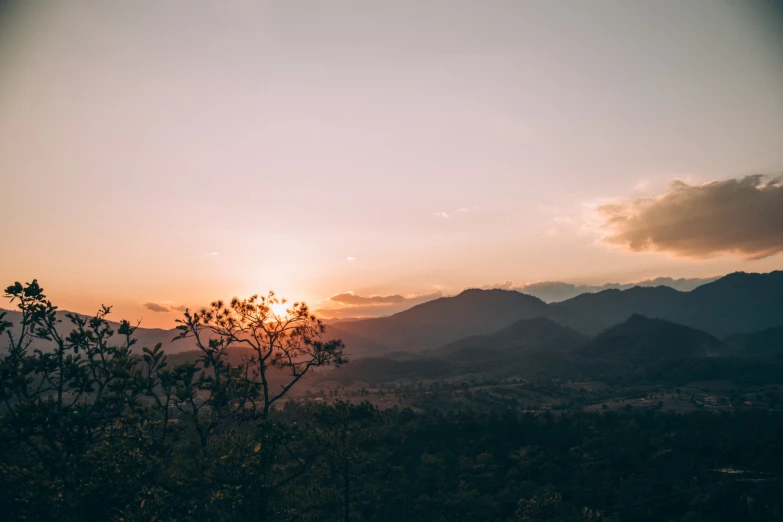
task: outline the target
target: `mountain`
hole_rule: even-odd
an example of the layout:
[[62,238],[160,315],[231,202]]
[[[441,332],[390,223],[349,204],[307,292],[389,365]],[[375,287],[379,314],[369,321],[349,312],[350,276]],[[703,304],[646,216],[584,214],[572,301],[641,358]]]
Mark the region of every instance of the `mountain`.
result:
[[[699,278],[684,278],[659,277],[631,283],[609,283],[598,285],[579,285],[557,281],[543,281],[531,283],[515,284],[511,281],[481,288],[485,290],[492,289],[513,290],[536,297],[548,303],[563,301],[585,293],[595,293],[606,290],[626,290],[637,286],[646,287],[666,286],[681,291],[690,291],[701,285],[714,281],[719,277]],[[405,297],[398,295],[365,297],[351,293],[337,294],[329,298],[323,306],[314,310],[315,314],[326,322],[354,321],[371,318],[384,317],[409,309],[416,305],[442,297],[441,292],[411,297]]]
[[[346,344],[348,353],[354,357],[377,356],[394,352],[419,352],[437,349],[470,336],[491,336],[521,320],[544,318],[587,336],[594,336],[639,314],[702,330],[716,337],[724,337],[730,334],[758,332],[783,325],[783,270],[764,274],[734,273],[700,286],[689,292],[682,292],[665,286],[607,290],[584,294],[562,302],[549,304],[535,297],[512,290],[467,290],[454,297],[444,297],[423,303],[388,317],[351,321],[342,321],[326,324],[327,338],[341,338]],[[171,342],[177,331],[138,328],[139,346],[151,346],[160,341],[166,350],[174,353],[195,349],[190,341]],[[7,317],[12,321],[18,321],[18,312],[11,311]],[[486,342],[495,343],[500,339],[492,339]],[[514,332],[506,332],[513,340]]]
[[551,305],[552,308],[559,310],[565,319],[564,324],[581,332],[593,336],[609,327],[622,322],[635,314],[644,315],[650,317],[663,317],[673,309],[680,309],[687,298],[687,293],[681,292],[665,286],[657,287],[636,287],[625,290],[606,290],[592,294],[584,294],[569,300]]
[[741,272],[730,274],[710,283],[705,284],[689,292],[680,292],[667,287],[636,287],[626,290],[608,290],[592,294],[585,294],[550,306],[560,312],[561,323],[585,334],[595,334],[636,314],[659,318],[700,329],[716,336],[723,336],[737,332],[752,332],[783,325],[783,270],[763,274],[745,273]]
[[[439,379],[489,379],[522,378],[538,382],[556,378],[580,381],[597,379],[609,382],[635,385],[641,382],[664,382],[683,384],[699,378],[754,379],[760,382],[778,382],[783,376],[776,377],[773,371],[765,369],[771,362],[742,356],[726,357],[724,343],[705,332],[664,320],[633,315],[625,321],[609,328],[591,339],[545,318],[521,320],[492,334],[466,337],[433,350],[421,351],[404,360],[382,357],[359,358],[350,364],[322,377],[346,383],[366,382],[375,385],[388,382]],[[751,375],[742,374],[746,369]]]
[[764,274],[734,273],[700,286],[689,292],[682,292],[666,286],[632,288],[623,290],[613,289],[584,294],[559,303],[546,304],[540,299],[511,290],[467,290],[456,296],[436,299],[388,317],[335,323],[328,326],[328,335],[342,338],[354,356],[377,355],[393,351],[416,352],[434,349],[468,336],[489,335],[519,320],[543,317],[588,336],[593,336],[638,314],[692,327],[720,337],[737,332],[752,332],[783,325],[783,270]]
[[[154,347],[157,343],[161,343],[164,350],[170,354],[185,352],[197,349],[195,343],[190,339],[179,340],[173,343],[173,339],[180,333],[175,329],[168,329],[146,328],[138,327],[134,334],[138,341],[133,348],[134,351],[140,351],[142,347]],[[11,330],[15,335],[20,332],[21,311],[0,309],[0,313],[5,312],[5,320],[11,322],[14,326]],[[70,312],[61,310],[56,313],[57,318],[62,321],[58,329],[63,332],[70,332],[74,327],[66,316]],[[32,346],[45,351],[54,348],[54,343],[37,339]],[[116,333],[120,326],[120,322],[108,321],[115,333],[112,341],[118,345],[122,340]],[[5,351],[6,343],[0,342],[0,351]],[[75,314],[83,317],[83,314]]]
[[319,377],[324,380],[334,380],[345,384],[368,383],[372,385],[393,382],[415,382],[419,380],[431,380],[455,378],[465,378],[469,376],[550,375],[564,371],[571,372],[569,362],[562,357],[568,350],[585,342],[587,338],[546,318],[520,320],[492,334],[468,336],[435,349],[409,353],[403,358],[394,352],[388,352],[380,356],[357,358],[344,367]]
[[635,287],[624,290],[615,289],[585,294],[559,303],[547,304],[535,297],[508,290],[467,290],[456,296],[436,299],[389,317],[356,321],[345,321],[328,326],[328,335],[343,338],[353,355],[360,356],[401,350],[415,352],[434,349],[467,336],[491,334],[519,320],[543,317],[586,335],[594,335],[637,314],[658,318],[699,329],[716,336],[724,336],[731,333],[757,331],[783,324],[783,271],[764,274],[735,273],[698,287],[689,292],[682,292],[666,286],[650,287]]
[[634,364],[648,364],[669,360],[708,357],[718,355],[721,351],[722,343],[716,338],[704,332],[660,319],[652,319],[638,314],[632,316],[627,320],[604,331],[589,342],[573,351],[574,355],[590,359],[601,359],[614,362],[622,362]]
[[777,360],[783,362],[783,326],[763,330],[759,332],[734,334],[724,338],[727,354],[748,357],[756,357]]
[[566,300],[587,293],[595,293],[607,290],[624,290],[636,287],[649,287],[666,286],[679,291],[690,291],[704,284],[714,281],[719,277],[701,278],[684,278],[676,279],[668,277],[658,277],[653,279],[648,279],[633,283],[609,283],[601,285],[577,285],[569,283],[554,281],[546,281],[526,284],[513,287],[521,292],[537,297],[548,303]]
[[562,326],[549,319],[541,317],[533,319],[522,319],[505,328],[490,335],[470,336],[447,344],[431,352],[432,356],[445,357],[449,356],[461,359],[479,359],[494,355],[500,358],[541,351],[561,351],[573,348],[587,341],[586,337],[571,329]]
[[514,291],[469,289],[453,297],[444,297],[418,305],[408,310],[386,317],[349,322],[345,321],[327,326],[327,336],[339,337],[346,341],[350,353],[359,354],[377,353],[379,346],[384,351],[419,351],[435,348],[467,336],[490,334],[519,320],[558,315],[557,311],[551,310],[549,305],[537,298]]
[[721,336],[739,332],[753,332],[783,325],[783,270],[764,274],[739,272],[728,275],[714,282],[700,287],[688,293],[687,308],[679,312],[674,320]]

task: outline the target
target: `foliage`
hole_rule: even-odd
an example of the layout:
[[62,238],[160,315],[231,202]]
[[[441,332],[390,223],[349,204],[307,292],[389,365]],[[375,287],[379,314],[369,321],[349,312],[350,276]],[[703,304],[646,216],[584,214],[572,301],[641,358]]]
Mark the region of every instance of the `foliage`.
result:
[[[71,330],[64,334],[57,308],[47,298],[37,281],[23,285],[17,282],[6,289],[6,296],[21,312],[21,322],[15,327],[0,314],[0,334],[8,338],[8,350],[0,362],[0,390],[4,476],[10,479],[2,494],[8,511],[32,518],[79,519],[87,513],[98,518],[111,518],[138,501],[141,510],[167,512],[187,518],[224,518],[223,511],[237,512],[249,505],[256,516],[267,517],[272,492],[306,470],[308,452],[299,435],[286,422],[270,419],[271,409],[310,369],[347,362],[340,340],[321,341],[324,328],[304,303],[294,303],[283,316],[272,311],[281,302],[272,294],[265,298],[233,299],[228,307],[217,301],[210,308],[183,315],[179,338],[193,337],[201,353],[199,360],[170,367],[160,345],[133,353],[135,326],[124,320],[116,333],[107,320],[111,307],[102,307],[94,317],[66,314]],[[249,345],[254,353],[238,366],[227,362],[227,352],[235,345]],[[269,373],[286,371],[289,379],[280,390],[269,390]],[[44,343],[53,343],[54,350],[41,350]],[[234,464],[240,465],[242,476],[238,478]]]
[[[460,410],[449,412],[392,407],[381,411],[367,402],[326,404],[282,399],[304,374],[319,366],[345,363],[340,341],[321,341],[322,327],[301,305],[294,305],[285,318],[274,315],[275,296],[236,301],[185,315],[180,326],[181,336],[195,339],[203,355],[198,361],[171,366],[160,347],[137,347],[132,324],[123,321],[115,332],[106,318],[111,309],[104,307],[93,317],[66,316],[69,333],[63,333],[62,317],[37,283],[11,285],[5,292],[21,311],[21,322],[13,325],[0,314],[0,331],[9,345],[0,362],[0,512],[6,520],[226,521],[235,520],[315,521],[651,521],[772,521],[782,519],[783,414],[764,411],[673,414],[654,411],[584,413],[580,411],[525,413],[511,407],[485,409],[479,393]],[[250,347],[249,355],[241,364],[229,364],[226,353],[236,347]],[[287,376],[280,390],[263,389],[272,371]],[[55,347],[52,351],[37,348],[41,339]]]

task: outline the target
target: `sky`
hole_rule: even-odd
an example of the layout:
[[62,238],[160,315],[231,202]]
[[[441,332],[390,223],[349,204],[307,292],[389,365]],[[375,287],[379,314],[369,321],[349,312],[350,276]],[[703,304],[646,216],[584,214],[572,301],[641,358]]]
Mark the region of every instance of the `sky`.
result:
[[86,313],[113,303],[116,317],[141,319],[144,326],[170,327],[182,307],[270,290],[320,309],[356,306],[377,297],[380,304],[407,305],[467,288],[561,280],[576,284],[624,283],[657,277],[704,278],[738,270],[762,272],[783,268],[783,15],[771,2],[659,1],[342,1],[215,2],[210,0],[25,2],[0,1],[0,171],[1,283],[38,279],[59,307]]

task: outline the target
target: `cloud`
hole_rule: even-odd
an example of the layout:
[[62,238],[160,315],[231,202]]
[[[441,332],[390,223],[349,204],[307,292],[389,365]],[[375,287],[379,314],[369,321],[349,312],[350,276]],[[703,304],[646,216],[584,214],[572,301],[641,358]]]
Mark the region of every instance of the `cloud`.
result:
[[171,311],[170,307],[166,305],[162,305],[157,303],[152,302],[148,302],[143,304],[145,308],[154,312],[167,313]]
[[209,252],[211,253],[207,253],[204,255],[209,256],[218,256],[219,254],[219,252]]
[[330,301],[353,305],[368,304],[391,304],[405,302],[405,297],[398,295],[364,297],[351,293],[345,293],[341,294],[337,294],[329,298]]
[[163,303],[147,302],[148,303],[143,303],[143,307],[154,312],[161,313],[168,313],[174,311],[183,312],[188,308],[183,305],[175,305]]
[[601,227],[606,234],[602,241],[636,252],[652,251],[663,252],[682,257],[703,258],[726,253],[736,254],[748,259],[760,259],[783,251],[783,186],[780,179],[761,175],[753,175],[739,178],[694,185],[681,181],[672,182],[667,191],[658,196],[641,198],[626,203],[601,205],[597,210],[603,221]]
[[463,207],[457,208],[453,210],[447,211],[442,211],[434,212],[433,215],[438,218],[443,219],[447,219],[453,216],[463,215],[470,213],[475,213],[481,210],[483,207],[479,205],[475,205],[470,207]]
[[365,296],[357,295],[351,292],[337,294],[329,298],[315,313],[321,317],[335,319],[346,318],[377,317],[391,315],[425,302],[442,297],[443,293],[439,290],[435,292],[424,294],[377,296]]
[[356,258],[351,256],[347,256],[347,262],[351,263],[352,262],[356,260]]

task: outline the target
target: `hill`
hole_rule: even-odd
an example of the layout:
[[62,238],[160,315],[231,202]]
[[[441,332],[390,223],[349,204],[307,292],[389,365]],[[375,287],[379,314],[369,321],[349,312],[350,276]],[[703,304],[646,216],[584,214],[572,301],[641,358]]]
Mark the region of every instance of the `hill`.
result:
[[668,360],[707,357],[718,355],[721,351],[722,344],[718,339],[704,332],[659,319],[653,319],[640,315],[634,315],[624,322],[606,330],[584,345],[574,350],[574,355],[590,359],[602,359],[607,361],[628,363],[636,365],[655,363]]
[[[558,344],[545,336],[555,323],[579,333],[591,337],[638,314],[661,319],[700,330],[717,337],[733,334],[757,332],[783,326],[783,270],[764,274],[734,273],[700,286],[689,292],[681,292],[665,286],[607,290],[586,294],[558,303],[548,304],[537,298],[511,290],[467,290],[456,296],[436,299],[388,317],[353,321],[341,321],[328,324],[326,334],[330,338],[341,338],[353,358],[404,352],[416,353],[440,349],[451,343],[461,342],[466,351],[474,350],[477,343],[482,346],[483,353],[518,342],[518,347],[544,346],[544,340],[551,346]],[[138,328],[139,346],[152,346],[159,341],[170,354],[192,350],[196,347],[189,341],[170,342],[176,335],[176,330]],[[500,332],[520,321],[545,318],[549,322],[519,323],[517,331]],[[19,312],[9,311],[7,318],[13,322],[19,322]],[[741,350],[738,337],[732,341],[730,350]],[[466,339],[477,336],[498,336],[488,339]],[[65,323],[64,311],[58,313]],[[536,342],[535,335],[542,336]]]
[[440,298],[388,317],[355,321],[344,321],[329,325],[329,335],[342,338],[355,356],[379,355],[395,351],[419,352],[434,349],[469,336],[489,335],[524,319],[545,318],[585,335],[593,336],[638,314],[696,328],[719,337],[738,332],[752,332],[783,325],[783,270],[764,274],[734,273],[698,287],[687,293],[665,286],[632,288],[624,290],[613,289],[586,294],[558,303],[548,304],[535,297],[508,290],[467,290],[456,296]]
[[762,274],[737,272],[698,287],[689,292],[680,292],[667,287],[637,287],[626,290],[608,290],[592,294],[585,294],[550,306],[560,311],[561,323],[587,334],[595,334],[636,314],[659,318],[703,330],[715,336],[723,336],[738,332],[752,332],[783,325],[783,270]]
[[[133,351],[140,351],[141,347],[152,347],[159,343],[166,352],[172,354],[196,350],[196,346],[191,339],[179,340],[173,343],[173,339],[180,333],[175,329],[168,329],[146,328],[138,327],[134,334],[138,341]],[[12,333],[18,334],[21,317],[21,311],[0,309],[0,313],[6,312],[5,320],[13,323]],[[72,324],[66,316],[70,312],[61,310],[56,313],[58,319],[62,321],[58,329],[63,332],[71,332]],[[36,340],[33,347],[46,351],[54,347],[53,343],[40,340]],[[120,326],[120,322],[109,321],[110,326],[115,330],[115,335],[112,339],[114,343],[120,344],[122,340],[116,333]],[[0,350],[5,350],[7,344],[3,342],[0,346]],[[83,314],[75,314],[83,317]]]
[[657,287],[635,287],[625,290],[611,289],[592,294],[583,294],[572,299],[551,305],[553,309],[559,310],[567,325],[585,334],[593,335],[609,327],[624,321],[633,315],[638,314],[650,317],[661,317],[671,310],[681,308],[688,294],[663,286]]
[[516,287],[519,291],[539,298],[549,303],[563,301],[587,293],[594,293],[610,289],[623,290],[635,287],[649,287],[666,286],[681,291],[690,291],[697,287],[718,279],[717,277],[682,279],[676,279],[669,277],[659,277],[652,279],[648,279],[632,283],[623,284],[619,283],[608,283],[601,285],[577,285],[569,283],[553,281],[546,281],[527,284]]
[[547,304],[537,298],[514,291],[470,289],[452,297],[444,297],[418,305],[410,309],[388,317],[349,322],[345,321],[327,326],[328,335],[344,338],[350,352],[356,354],[367,354],[379,349],[383,351],[420,351],[435,348],[467,336],[490,334],[519,320],[556,315]]
[[[445,345],[437,349],[420,352],[403,361],[387,357],[376,357],[356,360],[326,377],[346,383],[360,381],[376,384],[400,381],[483,378],[500,379],[516,376],[531,380],[556,378],[578,380],[602,379],[631,384],[645,382],[672,382],[683,384],[696,379],[708,379],[715,375],[729,379],[759,380],[763,382],[778,382],[782,377],[775,378],[773,371],[764,368],[773,362],[745,356],[742,352],[731,353],[721,341],[705,332],[664,320],[634,315],[625,321],[607,329],[591,339],[545,318],[519,321],[490,335],[470,336]],[[742,375],[746,369],[752,376]]]
[[470,336],[448,344],[430,352],[432,356],[443,357],[456,357],[460,359],[477,359],[486,358],[492,355],[499,357],[517,356],[523,353],[531,353],[541,351],[561,351],[573,348],[587,341],[588,338],[569,328],[562,326],[547,318],[542,317],[533,319],[522,319],[503,329],[489,335]]
[[730,355],[734,355],[748,357],[756,357],[777,360],[783,362],[783,326],[752,333],[741,333],[731,335],[725,338],[726,351]]
[[764,274],[737,272],[695,289],[687,294],[687,306],[672,319],[678,322],[702,329],[714,335],[722,336],[738,332],[754,332],[783,325],[783,271],[776,271]]

